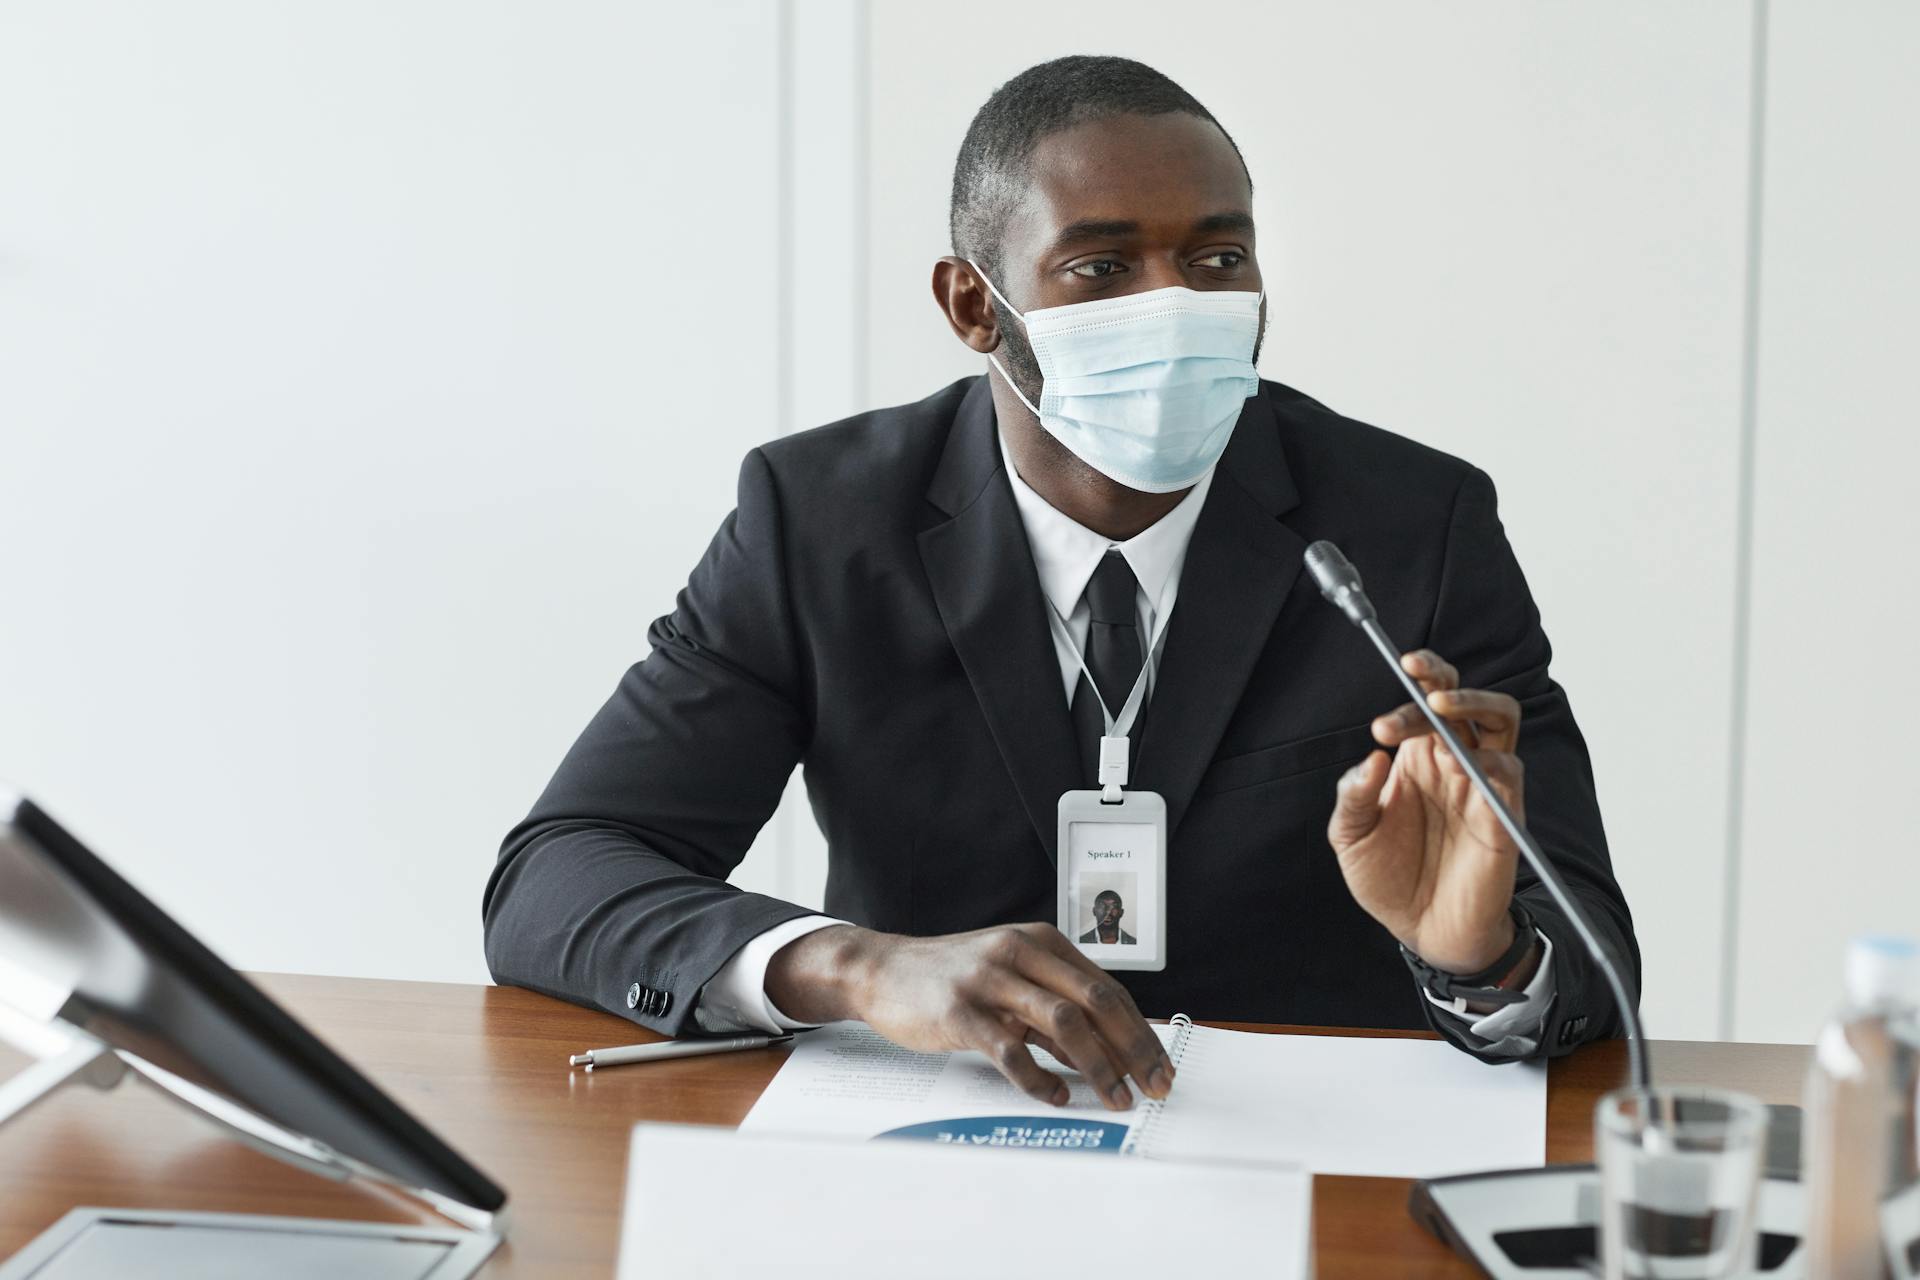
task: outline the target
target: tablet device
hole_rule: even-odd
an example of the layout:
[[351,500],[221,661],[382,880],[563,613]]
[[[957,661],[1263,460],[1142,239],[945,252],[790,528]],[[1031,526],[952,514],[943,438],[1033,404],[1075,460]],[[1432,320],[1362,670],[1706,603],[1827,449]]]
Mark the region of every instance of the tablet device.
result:
[[[496,1213],[506,1204],[503,1190],[128,883],[34,803],[0,788],[0,961],[65,999],[56,1016],[133,1059],[153,1066],[409,1188],[421,1189],[483,1213]],[[311,921],[289,921],[289,927],[315,927]]]

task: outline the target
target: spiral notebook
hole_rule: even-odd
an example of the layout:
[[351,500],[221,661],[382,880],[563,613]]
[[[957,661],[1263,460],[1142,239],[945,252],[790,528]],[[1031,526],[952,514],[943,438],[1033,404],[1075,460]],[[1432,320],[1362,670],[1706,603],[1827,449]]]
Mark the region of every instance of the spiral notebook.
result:
[[1436,1040],[1256,1034],[1202,1027],[1179,1015],[1158,1028],[1178,1071],[1175,1086],[1166,1100],[1139,1099],[1130,1111],[1107,1111],[1079,1075],[1036,1048],[1036,1059],[1068,1080],[1072,1096],[1061,1109],[1037,1103],[1005,1081],[980,1053],[928,1053],[899,1048],[861,1023],[837,1023],[805,1034],[741,1126],[742,1130],[915,1140],[951,1146],[1048,1150],[1180,1160],[1239,1160],[1298,1165],[1315,1172],[1428,1178],[1469,1171],[1540,1165],[1545,1143],[1545,1070],[1538,1065],[1488,1065]]

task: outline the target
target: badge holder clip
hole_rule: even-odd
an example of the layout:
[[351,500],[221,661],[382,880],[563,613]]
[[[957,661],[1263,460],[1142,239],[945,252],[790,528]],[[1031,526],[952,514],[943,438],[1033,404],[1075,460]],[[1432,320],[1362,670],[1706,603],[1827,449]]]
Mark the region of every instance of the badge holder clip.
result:
[[1128,778],[1130,746],[1130,739],[1126,737],[1103,736],[1100,743],[1099,763],[1096,780],[1102,789],[1101,803],[1111,805],[1123,804],[1123,788]]

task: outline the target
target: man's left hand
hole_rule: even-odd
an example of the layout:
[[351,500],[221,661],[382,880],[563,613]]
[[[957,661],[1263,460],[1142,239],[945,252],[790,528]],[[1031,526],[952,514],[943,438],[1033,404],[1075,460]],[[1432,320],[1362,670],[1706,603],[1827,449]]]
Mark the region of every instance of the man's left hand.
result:
[[[1406,703],[1372,722],[1374,740],[1397,753],[1376,750],[1341,778],[1328,834],[1348,886],[1358,903],[1424,962],[1448,973],[1469,974],[1493,964],[1513,942],[1513,924],[1508,909],[1514,888],[1518,849],[1414,703]],[[1421,685],[1431,707],[1446,719],[1516,818],[1524,822],[1522,764],[1515,753],[1521,716],[1519,703],[1507,694],[1460,688],[1457,669],[1429,649],[1404,654],[1401,665]]]

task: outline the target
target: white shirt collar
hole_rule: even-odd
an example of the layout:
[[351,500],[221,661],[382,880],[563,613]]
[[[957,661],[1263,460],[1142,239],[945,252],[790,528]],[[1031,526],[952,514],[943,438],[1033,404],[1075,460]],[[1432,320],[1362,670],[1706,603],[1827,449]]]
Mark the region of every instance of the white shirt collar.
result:
[[1116,542],[1075,522],[1052,506],[1025,482],[1013,464],[1003,433],[997,433],[1004,464],[1032,551],[1042,590],[1064,619],[1072,616],[1096,567],[1109,548],[1119,550],[1129,565],[1155,618],[1169,602],[1169,586],[1176,586],[1191,538],[1215,470],[1210,467],[1176,507],[1133,538]]

